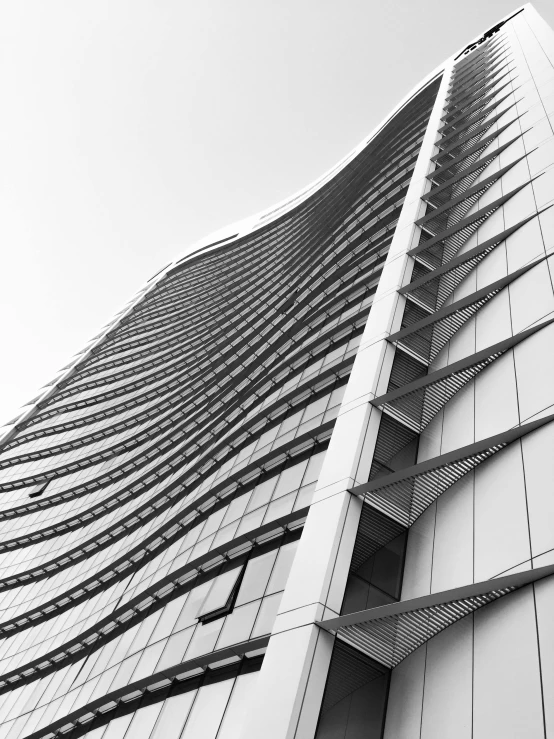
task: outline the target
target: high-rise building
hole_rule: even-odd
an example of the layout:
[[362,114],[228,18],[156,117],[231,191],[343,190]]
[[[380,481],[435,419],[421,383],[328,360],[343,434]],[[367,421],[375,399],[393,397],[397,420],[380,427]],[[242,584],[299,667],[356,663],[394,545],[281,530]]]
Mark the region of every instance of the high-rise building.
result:
[[163,269],[13,425],[0,450],[0,591],[0,738],[177,739],[543,739],[554,734],[554,34],[527,4],[441,65],[345,160],[298,196],[201,244],[197,250]]

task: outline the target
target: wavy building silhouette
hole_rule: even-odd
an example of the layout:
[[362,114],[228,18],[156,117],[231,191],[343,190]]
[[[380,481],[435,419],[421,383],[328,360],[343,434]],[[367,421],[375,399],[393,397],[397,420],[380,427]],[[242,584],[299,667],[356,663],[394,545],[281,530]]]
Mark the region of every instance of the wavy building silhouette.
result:
[[528,4],[490,29],[435,70],[341,163],[311,187],[275,208],[226,230],[160,271],[14,424],[0,447],[0,739],[429,739],[554,738],[554,34]]

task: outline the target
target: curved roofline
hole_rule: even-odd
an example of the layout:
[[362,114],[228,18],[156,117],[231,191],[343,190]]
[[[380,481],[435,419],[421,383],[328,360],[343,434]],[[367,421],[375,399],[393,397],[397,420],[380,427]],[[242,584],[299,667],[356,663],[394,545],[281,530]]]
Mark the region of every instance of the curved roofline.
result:
[[[274,204],[252,215],[231,223],[211,233],[195,242],[177,257],[163,270],[164,274],[171,269],[204,251],[215,249],[221,246],[227,246],[234,241],[256,231],[260,228],[268,225],[299,205],[324,186],[361,152],[375,137],[415,96],[438,76],[460,55],[470,46],[480,40],[485,30],[449,57],[406,94],[385,118],[348,153],[336,164],[306,186]],[[536,12],[530,2],[516,8],[498,21],[495,25],[502,24],[527,8]],[[158,279],[163,276],[161,272],[157,274]]]
[[[17,431],[17,425],[30,419],[34,414],[39,403],[44,402],[54,393],[59,383],[69,377],[75,369],[133,309],[147,293],[151,291],[166,275],[178,265],[196,256],[201,252],[215,250],[220,247],[227,246],[235,241],[268,225],[299,205],[325,185],[359,154],[408,102],[448,67],[462,53],[474,43],[480,41],[485,30],[440,64],[409,92],[382,121],[356,146],[342,159],[305,187],[297,191],[290,196],[255,214],[221,228],[197,241],[148,280],[112,319],[73,359],[50,383],[42,388],[37,398],[24,405],[18,417],[0,427],[9,429],[4,435],[0,434],[0,444],[5,442]],[[495,25],[504,23],[523,10],[529,10],[539,15],[530,2],[518,7],[498,21]]]
[[264,209],[244,218],[227,225],[200,239],[178,256],[167,268],[168,270],[185,261],[203,251],[211,250],[230,243],[272,223],[304,202],[342,171],[357,155],[361,153],[382,129],[422,90],[442,73],[445,65],[441,64],[427,76],[403,98],[387,116],[347,154],[337,163],[331,166],[325,173],[291,195]]

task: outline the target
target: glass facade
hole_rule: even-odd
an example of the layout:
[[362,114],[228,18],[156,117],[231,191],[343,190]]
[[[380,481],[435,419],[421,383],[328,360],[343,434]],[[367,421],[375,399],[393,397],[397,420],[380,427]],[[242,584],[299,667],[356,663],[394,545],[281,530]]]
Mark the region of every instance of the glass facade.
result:
[[[554,60],[552,33],[529,7],[431,74],[346,161],[301,195],[169,266],[156,275],[15,424],[0,446],[0,694],[0,739],[79,737],[102,739],[396,738],[445,736],[485,736],[488,718],[478,686],[458,710],[471,733],[455,732],[441,708],[441,677],[460,692],[444,663],[456,664],[458,638],[471,642],[471,660],[460,667],[482,680],[489,647],[477,648],[498,609],[519,623],[524,596],[533,648],[543,672],[532,698],[545,707],[554,663],[543,653],[554,634],[547,624],[553,542],[544,522],[554,510],[538,491],[548,475],[539,450],[549,443],[551,411],[549,372],[535,378],[533,368],[545,361],[554,308],[549,251],[554,247],[553,129],[554,80],[544,59]],[[526,707],[526,716],[547,726],[546,708]]]

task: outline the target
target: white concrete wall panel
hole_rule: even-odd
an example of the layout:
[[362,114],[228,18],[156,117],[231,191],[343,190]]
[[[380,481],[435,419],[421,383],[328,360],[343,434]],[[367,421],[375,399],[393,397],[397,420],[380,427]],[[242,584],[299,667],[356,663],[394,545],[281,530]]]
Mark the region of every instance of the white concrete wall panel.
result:
[[434,548],[436,509],[436,504],[433,504],[420,516],[410,529],[407,546],[402,593],[402,600],[407,600],[429,594],[431,587],[431,579]]
[[[485,607],[442,632],[393,670],[385,737],[429,739],[448,737],[480,739],[554,736],[554,583],[548,578]],[[554,424],[549,424],[507,446],[456,483],[425,511],[409,531],[402,594],[404,600],[554,562]],[[512,56],[513,93],[500,107],[518,103],[494,124],[493,131],[513,121],[487,150],[489,154],[518,134],[524,133],[480,174],[478,183],[525,154],[529,155],[513,167],[471,207],[471,214],[517,187],[529,183],[477,229],[460,250],[461,254],[554,202],[554,34],[528,5],[503,28]],[[418,461],[424,461],[554,412],[554,325],[532,335],[489,365],[450,400],[425,429],[420,438]],[[430,365],[437,370],[554,317],[554,257],[544,259],[497,294],[458,330]],[[453,292],[446,304],[460,299],[554,252],[554,208],[549,208],[518,230],[483,259]]]
[[510,302],[513,329],[514,335],[528,328],[540,320],[554,313],[554,295],[549,265],[550,259],[538,264],[520,277],[515,282],[509,286]]
[[433,547],[431,592],[441,592],[458,586],[472,583],[474,579],[474,539],[473,535],[474,519],[474,473],[470,473],[462,478],[436,501],[435,533]]
[[475,566],[474,575],[475,581],[481,581],[498,575],[530,558],[530,547],[524,479],[520,443],[514,442],[475,470]]
[[512,351],[509,351],[496,360],[478,375],[473,382],[475,386],[475,441],[492,436],[515,426],[519,423],[519,419],[517,399],[517,389]]
[[448,364],[453,363],[470,355],[476,352],[476,318],[471,318],[459,329],[451,340],[438,355],[431,365],[432,369],[437,369]]
[[475,613],[473,739],[488,739],[495,737],[506,739],[544,739],[544,728],[540,668],[537,639],[536,619],[532,586],[529,586]]
[[532,556],[536,557],[554,550],[554,453],[554,425],[549,424],[523,438],[522,443],[525,483],[527,499]]
[[[478,264],[471,274],[475,276],[474,290],[479,290],[486,287],[492,283],[507,276],[508,272],[508,268],[506,254],[506,241],[499,245]],[[461,285],[456,292],[460,292]],[[463,297],[460,293],[459,298]]]
[[444,419],[444,411],[442,408],[420,435],[418,453],[418,461],[422,462],[440,455],[441,451],[443,419]]
[[550,578],[537,582],[534,586],[537,621],[538,639],[545,720],[545,733],[548,738],[554,736],[554,658],[554,620],[552,616],[554,609],[554,580]]
[[495,296],[479,310],[473,320],[475,321],[475,334],[476,340],[475,347],[475,351],[479,351],[512,336],[512,330],[510,316],[510,310],[509,291],[507,287]]
[[542,237],[541,226],[542,217],[537,217],[527,223],[506,239],[506,250],[507,272],[509,274],[515,272],[540,257],[544,256],[545,250]]
[[[476,422],[475,415],[477,411],[476,406],[477,400],[474,383],[470,382],[458,392],[444,408],[442,426],[441,453],[445,453],[472,443],[475,439],[475,426]],[[437,425],[441,422],[437,418]]]
[[551,407],[554,403],[554,383],[548,382],[547,378],[554,378],[554,324],[550,324],[525,340],[514,348],[515,373],[517,385],[517,394],[521,421],[525,422],[532,418],[541,410]]
[[424,645],[409,656],[392,672],[389,696],[389,705],[385,727],[384,739],[421,739],[421,722],[425,676],[425,668],[427,645]]
[[543,739],[551,735],[554,719],[554,670],[551,656],[554,646],[554,629],[551,615],[554,604],[554,585],[551,579],[546,579],[512,594],[457,622],[410,655],[392,673],[389,706],[384,739],[488,739],[497,737]]
[[471,616],[459,621],[430,641],[427,647],[421,728],[421,739],[472,739],[473,641],[473,620]]

